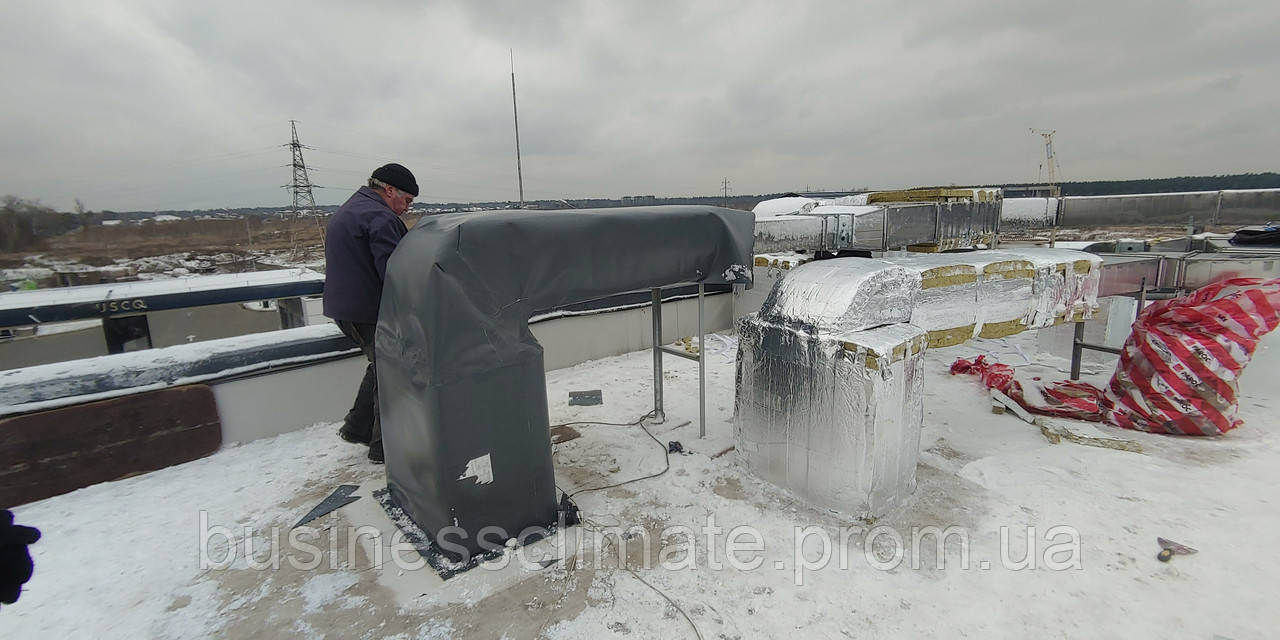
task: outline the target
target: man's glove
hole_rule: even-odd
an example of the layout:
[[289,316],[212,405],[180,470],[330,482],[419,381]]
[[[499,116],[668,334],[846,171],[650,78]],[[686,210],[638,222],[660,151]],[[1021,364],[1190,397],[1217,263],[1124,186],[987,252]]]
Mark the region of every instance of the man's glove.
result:
[[27,547],[40,539],[40,532],[35,528],[13,524],[14,517],[11,511],[0,509],[0,603],[13,604],[19,597],[22,585],[29,581],[33,573],[33,563]]

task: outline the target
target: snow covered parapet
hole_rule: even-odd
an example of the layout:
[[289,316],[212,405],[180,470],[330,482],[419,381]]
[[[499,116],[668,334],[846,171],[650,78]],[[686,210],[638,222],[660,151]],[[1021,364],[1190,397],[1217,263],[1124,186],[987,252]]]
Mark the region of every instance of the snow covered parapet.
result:
[[358,353],[358,347],[332,323],[96,357],[10,370],[0,372],[0,416],[51,408],[134,393],[203,382],[328,358],[336,355]]
[[913,489],[922,415],[921,354],[926,347],[941,348],[979,337],[997,337],[1089,317],[1096,307],[1102,259],[1087,253],[1055,249],[1022,250],[904,256],[880,260],[853,258],[814,261],[799,265],[777,281],[758,313],[740,320],[735,431],[738,456],[751,471],[823,507],[856,517],[879,517],[903,502]]

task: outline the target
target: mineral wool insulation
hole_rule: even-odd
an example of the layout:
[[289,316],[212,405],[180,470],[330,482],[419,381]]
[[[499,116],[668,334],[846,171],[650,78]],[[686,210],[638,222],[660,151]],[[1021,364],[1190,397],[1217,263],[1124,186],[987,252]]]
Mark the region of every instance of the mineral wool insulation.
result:
[[1068,250],[1029,249],[895,257],[882,260],[853,258],[816,261],[797,266],[775,284],[758,313],[740,320],[735,432],[738,455],[749,470],[821,506],[856,518],[880,517],[906,500],[913,490],[922,415],[921,354],[926,347],[944,348],[978,337],[997,337],[1090,316],[1096,304],[1101,261],[1095,256]]

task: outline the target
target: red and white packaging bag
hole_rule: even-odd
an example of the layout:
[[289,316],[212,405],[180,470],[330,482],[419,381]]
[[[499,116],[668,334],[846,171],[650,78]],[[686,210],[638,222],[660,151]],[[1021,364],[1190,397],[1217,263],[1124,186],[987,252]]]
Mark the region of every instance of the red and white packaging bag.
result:
[[1239,426],[1237,403],[1239,377],[1251,359],[1260,338],[1280,325],[1280,279],[1235,278],[1205,286],[1187,296],[1153,302],[1140,313],[1122,349],[1116,371],[1104,390],[1082,382],[1026,383],[1014,379],[1012,368],[980,357],[973,361],[957,360],[950,372],[979,375],[987,387],[998,389],[1034,413],[1103,422],[1147,432],[1189,435],[1219,435]]
[[1280,324],[1280,279],[1239,278],[1221,281],[1192,292],[1189,296],[1153,302],[1140,313],[1124,345],[1116,371],[1100,398],[1099,407],[1103,420],[1119,426],[1151,432],[1193,435],[1217,435],[1238,427],[1237,400],[1239,378],[1252,356],[1260,338]]

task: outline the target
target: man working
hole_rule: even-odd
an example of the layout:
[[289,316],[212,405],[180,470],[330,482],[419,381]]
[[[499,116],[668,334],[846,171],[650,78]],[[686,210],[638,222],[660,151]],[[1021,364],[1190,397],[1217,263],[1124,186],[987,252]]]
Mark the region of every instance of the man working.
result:
[[382,464],[384,456],[378,407],[374,341],[387,260],[407,230],[401,218],[420,191],[412,173],[401,165],[393,163],[375,169],[366,187],[361,187],[344,203],[329,222],[326,235],[326,280],[323,298],[324,315],[335,320],[342,332],[358,344],[369,362],[355,401],[338,432],[345,441],[369,444],[369,460]]

